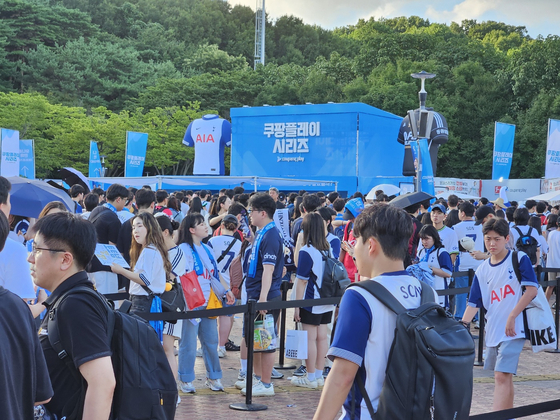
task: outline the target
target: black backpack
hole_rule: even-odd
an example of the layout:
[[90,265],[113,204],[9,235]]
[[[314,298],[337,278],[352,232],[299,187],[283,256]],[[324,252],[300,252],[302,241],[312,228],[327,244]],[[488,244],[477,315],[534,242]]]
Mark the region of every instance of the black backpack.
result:
[[520,237],[516,240],[515,246],[518,251],[522,251],[527,254],[532,264],[535,265],[537,262],[537,249],[539,245],[539,241],[532,236],[531,237],[531,233],[534,228],[530,227],[527,233],[523,234],[520,229],[516,226],[514,226]]
[[407,310],[400,303],[387,289],[377,282],[367,280],[350,285],[365,289],[389,309],[397,314],[397,318],[394,339],[390,352],[384,381],[377,410],[375,414],[361,377],[357,375],[356,380],[373,419],[394,420],[422,420],[426,419],[445,420],[453,419],[457,420],[468,419],[471,404],[473,385],[473,366],[475,355],[474,341],[469,331],[434,301],[433,290],[426,284],[422,282],[421,304],[417,309]]
[[347,271],[342,262],[330,256],[329,253],[321,252],[323,263],[323,273],[321,287],[319,288],[315,282],[318,291],[321,298],[337,297],[341,297],[346,288],[351,284]]
[[116,380],[111,416],[115,420],[173,420],[175,415],[178,392],[176,383],[161,343],[155,331],[147,322],[136,316],[130,315],[114,310],[104,296],[86,286],[79,286],[63,294],[49,310],[48,319],[48,338],[52,347],[83,386],[82,395],[85,396],[85,382],[68,353],[61,345],[56,315],[57,308],[70,294],[85,293],[93,296],[108,310],[108,326],[111,338],[112,362]]

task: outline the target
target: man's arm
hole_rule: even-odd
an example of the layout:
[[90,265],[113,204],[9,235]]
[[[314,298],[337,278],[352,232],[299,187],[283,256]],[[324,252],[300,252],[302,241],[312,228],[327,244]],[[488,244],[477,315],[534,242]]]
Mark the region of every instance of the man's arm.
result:
[[313,418],[315,420],[331,420],[336,417],[345,400],[348,395],[351,388],[358,369],[358,365],[342,358],[335,358],[334,362],[325,384],[317,410]]
[[[267,301],[267,297],[272,283],[272,279],[275,266],[271,264],[263,264],[263,272],[261,286],[261,293],[258,302],[262,303]],[[260,311],[263,315],[267,312],[266,310]]]
[[83,420],[108,420],[111,410],[114,390],[116,385],[112,362],[110,356],[105,356],[82,364],[79,368],[80,372],[87,383],[83,415]]

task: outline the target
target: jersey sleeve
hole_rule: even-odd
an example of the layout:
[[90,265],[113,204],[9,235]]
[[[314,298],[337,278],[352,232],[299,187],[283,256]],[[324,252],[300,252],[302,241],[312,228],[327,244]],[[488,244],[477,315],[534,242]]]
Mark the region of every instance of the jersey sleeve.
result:
[[452,228],[451,231],[451,235],[450,235],[452,240],[450,242],[452,243],[451,247],[448,251],[449,254],[457,254],[459,253],[459,249],[458,242],[457,234]]
[[221,142],[224,146],[228,147],[231,147],[232,138],[231,127],[231,123],[227,120],[223,120],[222,129],[222,135]]
[[282,252],[282,244],[280,240],[272,240],[271,235],[277,235],[277,231],[271,230],[271,234],[268,234],[263,238],[259,248],[259,253],[262,259],[262,265],[276,265],[278,261],[278,257]]
[[182,142],[185,146],[189,147],[193,147],[195,145],[194,144],[191,133],[192,123],[190,123],[186,131]]
[[138,261],[135,267],[134,266],[134,271],[138,273],[140,277],[149,288],[154,279],[153,276],[153,268],[155,264],[156,251],[150,248],[145,248],[142,252],[141,256]]
[[335,259],[338,259],[340,254],[341,246],[341,242],[339,238],[335,236],[330,243],[332,252]]
[[305,280],[309,280],[312,272],[313,265],[313,261],[311,257],[308,252],[303,249],[301,249],[299,253],[298,265],[297,267],[296,276],[301,279]]
[[468,306],[476,307],[479,308],[483,306],[481,290],[480,289],[478,277],[475,274],[471,288],[468,301]]
[[453,268],[451,258],[448,252],[444,249],[442,249],[439,254],[438,257],[438,262],[441,270],[445,271],[450,277],[452,274]]
[[361,366],[364,360],[367,343],[370,335],[373,316],[369,305],[366,300],[359,292],[355,291],[350,288],[343,296],[340,304],[340,308],[336,327],[332,344],[327,354],[331,361],[338,357],[344,359]]
[[519,252],[518,255],[519,266],[519,270],[521,275],[521,286],[529,286],[538,287],[538,282],[535,273],[530,260],[528,256],[524,252]]

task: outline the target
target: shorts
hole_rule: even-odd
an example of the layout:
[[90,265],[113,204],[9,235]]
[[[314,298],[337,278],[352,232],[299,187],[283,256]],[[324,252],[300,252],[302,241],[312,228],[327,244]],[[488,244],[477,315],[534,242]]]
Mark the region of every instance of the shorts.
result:
[[[282,310],[278,309],[276,310],[270,310],[266,313],[273,315],[276,335],[278,336],[278,331],[277,327],[278,321],[281,311]],[[242,337],[246,337],[246,325],[248,325],[249,320],[248,316],[249,316],[247,312],[245,312],[244,315],[243,320]],[[281,295],[277,297],[269,300],[269,302],[275,302],[280,301],[282,300]]]
[[484,370],[491,370],[506,373],[516,374],[520,355],[525,343],[525,338],[521,338],[517,339],[509,340],[500,343],[495,347],[486,347],[486,356],[484,362]]
[[329,324],[332,319],[333,310],[328,312],[320,314],[314,314],[301,307],[300,312],[301,323],[309,325],[316,325],[314,326]]
[[181,339],[182,326],[183,320],[179,318],[176,323],[172,323],[166,322],[164,320],[163,334],[168,335],[174,337],[178,339]]

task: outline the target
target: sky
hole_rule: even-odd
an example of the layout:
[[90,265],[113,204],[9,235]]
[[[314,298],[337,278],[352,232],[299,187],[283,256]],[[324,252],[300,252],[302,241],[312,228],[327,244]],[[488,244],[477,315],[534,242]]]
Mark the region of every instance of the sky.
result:
[[[516,26],[525,26],[530,36],[535,38],[539,35],[560,35],[560,0],[426,0],[422,1],[414,0],[352,0],[348,1],[334,0],[265,0],[265,7],[269,18],[275,19],[283,15],[293,15],[302,19],[305,23],[316,24],[327,29],[356,24],[359,19],[379,18],[383,17],[387,18],[416,15],[428,19],[434,23],[450,23],[454,21],[458,23],[465,19],[475,19],[480,22],[490,20],[497,21]],[[231,5],[244,5],[255,9],[257,0],[228,0]]]

